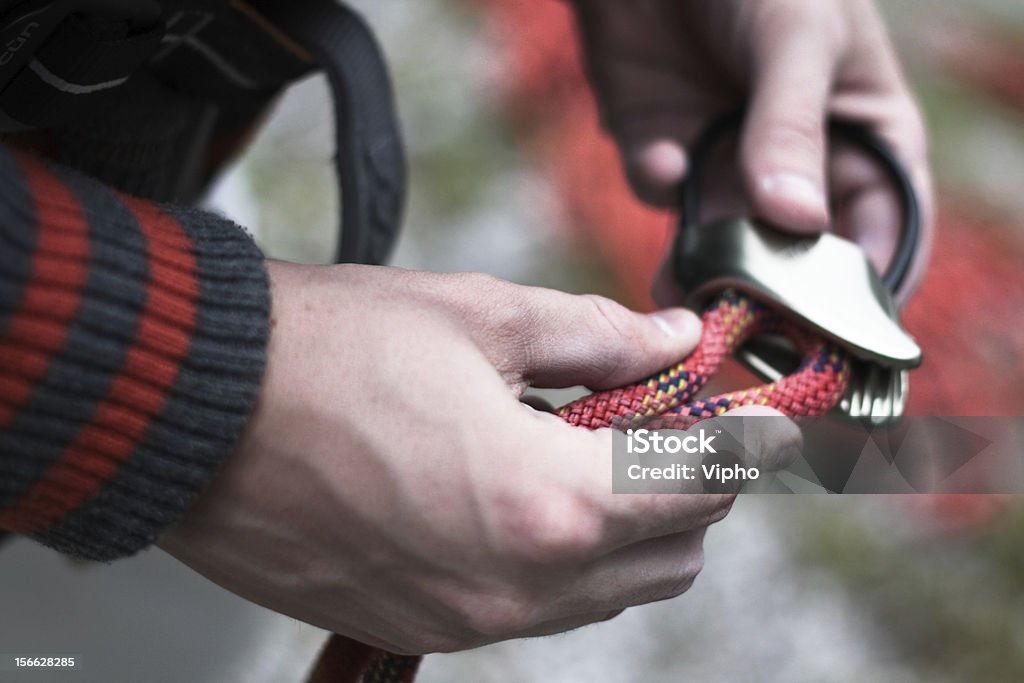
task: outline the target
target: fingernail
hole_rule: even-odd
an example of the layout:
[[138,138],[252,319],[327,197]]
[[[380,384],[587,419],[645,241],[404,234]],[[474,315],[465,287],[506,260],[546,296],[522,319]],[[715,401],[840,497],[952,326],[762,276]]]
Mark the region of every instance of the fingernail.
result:
[[767,177],[762,180],[762,188],[765,193],[784,197],[789,200],[803,205],[808,209],[818,212],[827,212],[826,199],[822,190],[818,185],[808,178],[799,174],[791,172],[780,172]]
[[696,315],[687,309],[676,308],[668,309],[649,314],[650,319],[669,337],[679,337],[693,333],[699,327],[699,320]]

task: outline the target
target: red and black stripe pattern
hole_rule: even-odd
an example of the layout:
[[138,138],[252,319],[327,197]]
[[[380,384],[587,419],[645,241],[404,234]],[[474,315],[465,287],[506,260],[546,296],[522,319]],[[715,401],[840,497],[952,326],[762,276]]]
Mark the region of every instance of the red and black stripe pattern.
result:
[[50,167],[33,157],[0,147],[0,529],[32,536],[64,552],[104,560],[128,555],[152,543],[178,517],[211,477],[240,434],[255,399],[264,368],[270,299],[262,255],[249,237],[232,223],[204,212],[172,209],[123,195],[74,172]]

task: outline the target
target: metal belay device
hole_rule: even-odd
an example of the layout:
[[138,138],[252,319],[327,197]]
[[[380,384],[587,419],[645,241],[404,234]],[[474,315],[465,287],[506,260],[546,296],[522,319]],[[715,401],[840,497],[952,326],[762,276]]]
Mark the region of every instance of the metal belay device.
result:
[[[742,292],[780,312],[805,328],[836,343],[852,356],[850,384],[838,408],[850,417],[869,418],[880,425],[902,416],[907,396],[908,370],[919,365],[923,357],[919,345],[902,329],[892,296],[858,245],[830,233],[808,237],[790,236],[754,220],[738,219],[691,226],[681,231],[676,247],[674,264],[676,280],[687,294],[687,306],[699,311],[724,289]],[[800,359],[779,336],[752,338],[735,356],[763,380],[775,382],[795,368]]]
[[[742,114],[736,113],[720,118],[704,133],[691,152],[691,170],[683,192],[683,212],[673,254],[673,274],[690,307],[701,311],[711,298],[726,290],[741,292],[765,304],[802,327],[836,344],[850,355],[850,380],[837,409],[847,416],[886,425],[903,415],[908,396],[909,370],[920,365],[923,351],[901,325],[893,295],[907,279],[920,239],[920,212],[916,194],[903,166],[885,143],[860,124],[836,120],[829,121],[829,134],[853,142],[874,159],[888,176],[902,203],[903,223],[898,243],[884,276],[878,274],[859,245],[831,233],[809,236],[792,235],[755,219],[743,218],[700,223],[699,210],[703,168],[715,144],[726,133],[741,126]],[[777,336],[758,336],[748,340],[734,356],[764,381],[774,382],[793,371],[801,359],[783,339]]]

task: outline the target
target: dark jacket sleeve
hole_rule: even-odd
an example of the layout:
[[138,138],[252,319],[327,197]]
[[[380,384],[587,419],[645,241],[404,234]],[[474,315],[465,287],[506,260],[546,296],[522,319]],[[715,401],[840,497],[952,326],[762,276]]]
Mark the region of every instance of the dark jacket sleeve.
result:
[[148,546],[181,515],[214,474],[239,437],[256,398],[264,368],[270,303],[263,257],[249,236],[231,222],[206,212],[161,206],[120,194],[77,173],[55,167],[0,145],[0,529],[31,536],[65,553],[100,560],[122,558]]

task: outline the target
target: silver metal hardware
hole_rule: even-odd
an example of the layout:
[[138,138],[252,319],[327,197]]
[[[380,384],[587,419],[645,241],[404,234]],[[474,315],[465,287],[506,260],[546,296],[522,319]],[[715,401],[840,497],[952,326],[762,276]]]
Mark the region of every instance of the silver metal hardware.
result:
[[[675,275],[691,306],[699,309],[714,295],[729,288],[746,293],[776,308],[848,350],[853,356],[850,386],[838,409],[853,418],[869,418],[880,425],[899,418],[905,408],[909,369],[921,364],[921,347],[902,329],[893,300],[859,245],[829,233],[811,237],[791,236],[749,219],[734,219],[703,225],[692,225],[681,231],[675,251]],[[791,371],[796,363],[793,353],[777,341],[767,338],[747,344],[737,357],[756,374],[769,382]]]

